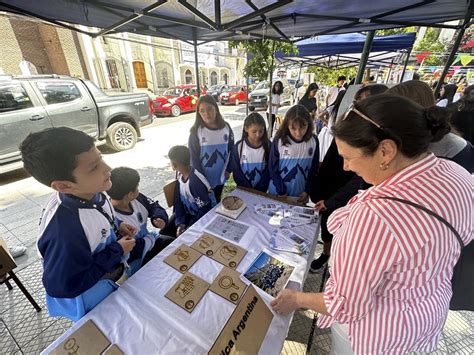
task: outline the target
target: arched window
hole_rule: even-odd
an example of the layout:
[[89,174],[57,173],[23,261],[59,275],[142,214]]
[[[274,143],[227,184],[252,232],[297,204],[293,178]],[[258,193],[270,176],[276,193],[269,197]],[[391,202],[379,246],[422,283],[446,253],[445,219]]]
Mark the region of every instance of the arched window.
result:
[[165,67],[161,72],[161,82],[162,86],[167,87],[169,87],[168,71]]
[[211,75],[211,86],[213,85],[217,85],[218,81],[218,77],[216,72],[214,71],[212,71],[210,77]]
[[225,74],[223,76],[224,83],[227,84],[228,84],[228,76],[229,75]]
[[189,69],[185,71],[185,80],[186,84],[192,84],[192,74],[190,70]]

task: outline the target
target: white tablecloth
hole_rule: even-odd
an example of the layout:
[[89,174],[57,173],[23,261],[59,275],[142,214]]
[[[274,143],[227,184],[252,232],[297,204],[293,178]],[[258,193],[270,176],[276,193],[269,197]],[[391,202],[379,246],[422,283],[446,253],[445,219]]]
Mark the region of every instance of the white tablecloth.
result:
[[[72,326],[69,330],[42,352],[47,354],[87,320],[91,318],[112,343],[116,344],[127,354],[207,354],[234,309],[235,305],[208,290],[191,314],[187,312],[163,296],[182,275],[162,261],[181,244],[191,245],[202,233],[205,227],[216,214],[213,209],[159,254],[99,305]],[[237,271],[243,274],[262,250],[270,251],[270,253],[295,265],[288,287],[301,289],[309,267],[308,259],[295,253],[273,251],[268,249],[270,234],[276,227],[268,224],[268,218],[254,213],[253,205],[257,203],[275,203],[275,201],[237,189],[233,194],[241,197],[248,206],[237,220],[252,226],[250,230],[238,244],[248,251],[244,258],[238,266]],[[275,315],[260,349],[260,354],[278,354],[281,350],[291,322],[292,316]],[[211,284],[222,268],[222,264],[203,256],[188,270]],[[294,229],[300,234],[310,239],[314,238],[320,225],[316,223]],[[271,297],[261,290],[257,289],[269,307]],[[313,242],[308,258],[312,257],[316,243]]]

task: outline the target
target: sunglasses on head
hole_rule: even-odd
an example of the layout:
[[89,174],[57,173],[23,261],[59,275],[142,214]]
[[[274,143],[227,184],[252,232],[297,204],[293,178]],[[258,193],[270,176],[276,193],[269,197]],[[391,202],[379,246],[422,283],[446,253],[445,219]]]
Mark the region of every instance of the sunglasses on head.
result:
[[383,130],[383,127],[379,124],[357,109],[355,107],[353,103],[352,103],[344,115],[342,119],[343,121],[346,120],[349,114],[349,113],[353,112],[357,114],[360,117],[369,122],[381,130]]

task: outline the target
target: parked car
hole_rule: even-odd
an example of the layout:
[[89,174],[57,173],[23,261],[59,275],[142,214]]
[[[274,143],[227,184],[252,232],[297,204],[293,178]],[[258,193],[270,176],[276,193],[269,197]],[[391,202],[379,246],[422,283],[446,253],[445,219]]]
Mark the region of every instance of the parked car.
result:
[[97,144],[107,143],[111,148],[117,151],[129,149],[134,147],[140,135],[140,128],[152,122],[153,116],[150,110],[149,99],[146,94],[127,94],[110,96],[106,94],[90,81],[72,77],[53,75],[16,76],[0,75],[0,173],[22,168],[21,157],[18,146],[29,133],[36,132],[51,127],[67,126],[84,132],[97,140]]
[[210,87],[207,91],[207,94],[211,96],[213,96],[217,103],[218,101],[219,103],[219,96],[220,96],[222,92],[229,90],[230,86],[226,84],[221,84],[217,85],[214,85]]
[[[268,98],[270,90],[269,87],[269,81],[265,80],[266,81],[261,81],[249,95],[248,99],[249,101],[249,110],[262,109],[266,110],[268,107]],[[272,86],[276,80],[281,81],[283,85],[283,92],[281,96],[281,101],[280,101],[282,105],[286,104],[291,105],[293,102],[293,93],[294,87],[285,79],[274,78],[272,82]]]
[[[197,86],[189,84],[191,85],[181,85],[168,89],[154,100],[153,107],[156,116],[171,116],[176,117],[180,115],[181,113],[195,111],[196,109],[198,97]],[[203,86],[201,89],[201,94],[205,94],[206,92]]]
[[248,97],[247,88],[244,86],[231,86],[228,90],[221,93],[220,98],[220,103],[223,105],[230,104],[239,105],[240,103],[247,102]]

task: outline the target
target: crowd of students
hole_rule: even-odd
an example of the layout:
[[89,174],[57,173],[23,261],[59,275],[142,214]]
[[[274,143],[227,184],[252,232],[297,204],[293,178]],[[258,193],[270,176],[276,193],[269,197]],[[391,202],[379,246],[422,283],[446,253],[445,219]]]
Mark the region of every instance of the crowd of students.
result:
[[[336,227],[329,228],[332,214],[339,208],[346,206],[359,191],[380,183],[380,179],[366,178],[363,173],[351,167],[351,157],[343,154],[347,127],[340,124],[347,116],[337,117],[338,108],[345,94],[342,85],[333,90],[330,104],[319,120],[323,122],[318,138],[315,134],[317,84],[311,84],[299,104],[289,108],[273,139],[268,138],[266,121],[259,113],[252,113],[244,120],[242,138],[234,144],[234,135],[230,126],[223,118],[215,101],[211,96],[201,96],[198,101],[195,122],[190,131],[188,146],[173,146],[168,153],[172,168],[177,172],[173,214],[170,218],[160,205],[139,191],[140,176],[136,170],[125,167],[112,169],[104,162],[92,139],[87,134],[64,127],[54,128],[30,134],[20,146],[25,169],[40,182],[55,189],[41,217],[38,249],[43,260],[43,281],[46,291],[47,306],[51,315],[79,319],[117,288],[119,284],[155,256],[220,201],[224,185],[231,173],[236,184],[305,203],[311,198],[322,217],[321,226],[324,249],[322,255],[311,264],[311,271],[319,270],[328,260],[333,250],[332,241]],[[370,118],[361,110],[367,108],[367,97],[371,97],[374,107],[378,99],[405,96],[413,101],[413,110],[422,115],[426,107],[434,105],[434,97],[427,105],[416,98],[421,89],[406,88],[411,83],[404,83],[389,90],[383,85],[364,86],[355,95],[355,105],[362,103],[359,110],[354,106],[348,110],[381,130],[374,133],[377,139],[365,152],[371,155],[384,140],[392,139],[400,150],[405,132],[396,132],[397,126],[391,132],[389,123],[379,123],[379,117]],[[473,150],[471,142],[452,134],[449,124],[434,123],[428,131],[437,132],[436,139],[443,142],[442,147],[430,146],[430,150],[461,165],[469,172],[473,171]],[[359,147],[366,143],[364,133],[355,126],[349,145]],[[276,114],[280,101],[272,99],[272,115]],[[276,95],[282,90],[281,83],[277,82],[273,91]],[[389,163],[379,165],[382,171],[390,171]],[[335,306],[323,310],[330,316]],[[157,231],[148,230],[148,220]],[[397,105],[388,100],[395,111]]]

